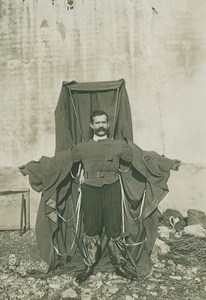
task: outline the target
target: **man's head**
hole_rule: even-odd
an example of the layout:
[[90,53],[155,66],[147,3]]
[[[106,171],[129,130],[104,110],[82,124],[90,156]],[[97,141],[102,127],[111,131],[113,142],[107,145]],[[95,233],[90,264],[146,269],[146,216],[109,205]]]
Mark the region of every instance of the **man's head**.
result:
[[107,114],[103,111],[94,111],[90,117],[90,126],[92,129],[94,134],[100,137],[102,137],[106,135],[108,135],[109,127],[109,119]]

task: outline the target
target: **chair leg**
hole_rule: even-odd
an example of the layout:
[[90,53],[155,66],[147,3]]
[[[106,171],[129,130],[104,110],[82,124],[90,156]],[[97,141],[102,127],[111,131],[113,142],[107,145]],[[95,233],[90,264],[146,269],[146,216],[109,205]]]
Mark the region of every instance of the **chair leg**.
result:
[[27,218],[26,213],[26,207],[27,209],[26,205],[26,201],[24,193],[23,195],[22,198],[23,196],[23,201],[24,203],[23,208],[24,222],[24,229],[23,227],[24,232],[23,233],[27,232],[26,231],[26,223],[27,219],[26,216]]
[[20,230],[19,235],[22,236],[23,234],[23,212],[24,200],[23,195],[22,193],[21,207],[20,222]]
[[25,231],[26,227],[26,203],[24,195],[24,193],[22,193],[21,208],[20,223],[20,230],[19,235],[22,236]]

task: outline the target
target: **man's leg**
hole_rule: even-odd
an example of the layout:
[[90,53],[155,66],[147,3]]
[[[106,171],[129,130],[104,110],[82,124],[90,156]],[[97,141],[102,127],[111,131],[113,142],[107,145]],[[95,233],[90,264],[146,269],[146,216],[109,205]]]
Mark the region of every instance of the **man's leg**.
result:
[[126,246],[124,241],[121,236],[122,230],[121,225],[122,227],[122,211],[121,192],[121,188],[120,183],[118,180],[117,182],[109,186],[105,189],[104,198],[102,202],[103,212],[103,218],[105,227],[106,235],[108,239],[108,251],[110,259],[113,265],[117,275],[130,279],[135,279],[136,275],[133,271],[129,269],[128,264],[128,258]]
[[80,284],[87,280],[94,272],[94,267],[98,262],[100,258],[101,254],[101,249],[100,240],[99,236],[102,230],[102,222],[101,199],[101,189],[99,188],[89,186],[84,184],[82,187],[82,207],[83,217],[84,231],[85,233],[82,238],[82,252],[83,260],[85,265],[85,269],[80,273],[76,276],[76,281]]

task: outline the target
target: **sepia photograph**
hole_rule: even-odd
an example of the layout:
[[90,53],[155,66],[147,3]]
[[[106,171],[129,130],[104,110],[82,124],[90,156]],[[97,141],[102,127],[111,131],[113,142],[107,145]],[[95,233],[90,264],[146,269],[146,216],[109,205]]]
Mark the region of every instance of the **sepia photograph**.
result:
[[201,0],[0,0],[0,203],[0,299],[45,300],[206,300],[206,193],[204,187],[206,176],[206,1]]

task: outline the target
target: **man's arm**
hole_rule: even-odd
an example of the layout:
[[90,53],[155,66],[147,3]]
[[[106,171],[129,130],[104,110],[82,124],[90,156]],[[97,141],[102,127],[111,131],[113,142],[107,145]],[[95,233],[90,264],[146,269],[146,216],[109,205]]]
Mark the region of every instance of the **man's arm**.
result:
[[132,162],[133,157],[133,153],[131,148],[128,144],[126,140],[123,140],[122,143],[122,150],[120,154],[120,158],[127,162]]
[[78,145],[74,145],[71,150],[72,156],[72,161],[75,163],[81,161],[80,155],[79,154]]

